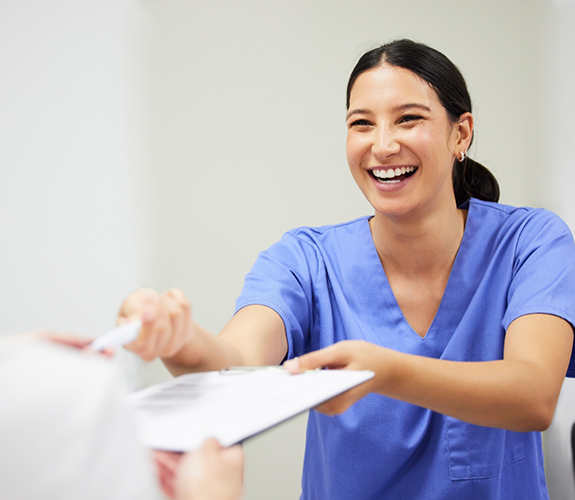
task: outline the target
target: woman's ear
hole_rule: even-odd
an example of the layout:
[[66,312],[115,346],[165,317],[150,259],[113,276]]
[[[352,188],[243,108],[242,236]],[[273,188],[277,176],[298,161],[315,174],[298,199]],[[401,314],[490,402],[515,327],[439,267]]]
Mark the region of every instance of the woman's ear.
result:
[[470,146],[472,138],[473,130],[473,117],[470,111],[462,114],[457,122],[455,123],[456,137],[455,149],[454,153],[457,157],[462,152],[466,153]]

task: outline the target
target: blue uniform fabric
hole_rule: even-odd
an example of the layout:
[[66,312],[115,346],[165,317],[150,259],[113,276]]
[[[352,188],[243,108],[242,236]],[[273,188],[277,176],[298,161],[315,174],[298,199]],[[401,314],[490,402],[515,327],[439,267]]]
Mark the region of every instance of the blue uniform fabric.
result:
[[[361,339],[406,353],[456,361],[482,361],[502,359],[506,328],[515,318],[532,313],[553,314],[575,324],[575,248],[570,231],[561,219],[546,210],[513,207],[470,199],[465,232],[440,307],[424,339],[407,324],[393,294],[377,254],[366,217],[348,223],[318,228],[301,228],[286,233],[281,240],[259,256],[248,276],[236,305],[238,309],[255,303],[275,309],[285,323],[289,359],[345,339]],[[304,500],[437,499],[547,499],[540,433],[519,433],[473,425],[423,408],[372,393],[338,416],[330,417],[310,411],[302,487]],[[575,376],[575,361],[572,355],[568,376]]]

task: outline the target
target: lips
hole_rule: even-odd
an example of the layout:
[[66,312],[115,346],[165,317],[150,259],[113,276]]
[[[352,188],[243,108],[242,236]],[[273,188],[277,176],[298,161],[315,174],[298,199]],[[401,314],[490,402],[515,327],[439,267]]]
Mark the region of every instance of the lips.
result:
[[398,183],[414,174],[418,167],[410,166],[405,167],[401,167],[389,168],[373,169],[369,171],[370,175],[379,182],[389,184]]

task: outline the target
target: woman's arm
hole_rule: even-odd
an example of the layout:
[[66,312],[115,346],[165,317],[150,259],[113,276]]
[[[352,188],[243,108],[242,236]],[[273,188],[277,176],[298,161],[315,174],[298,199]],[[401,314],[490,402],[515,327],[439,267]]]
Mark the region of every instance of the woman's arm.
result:
[[216,370],[232,366],[280,364],[287,352],[287,343],[283,321],[277,313],[268,307],[256,305],[246,307],[237,312],[217,337],[193,321],[189,303],[181,290],[173,289],[163,294],[148,288],[143,288],[131,294],[122,304],[118,319],[119,324],[142,319],[142,328],[137,339],[125,347],[139,355],[143,359],[148,361],[160,357],[168,369],[175,376],[194,371],[205,371]]
[[374,379],[320,406],[318,410],[329,414],[340,413],[369,392],[373,392],[421,406],[474,424],[516,431],[540,431],[546,429],[551,423],[559,394],[569,362],[573,343],[573,329],[569,323],[558,317],[542,313],[519,317],[509,326],[506,336],[503,360],[483,362],[455,362],[401,353],[360,341],[345,341],[287,362],[286,366],[293,372],[320,367],[352,369],[369,369],[376,373]]

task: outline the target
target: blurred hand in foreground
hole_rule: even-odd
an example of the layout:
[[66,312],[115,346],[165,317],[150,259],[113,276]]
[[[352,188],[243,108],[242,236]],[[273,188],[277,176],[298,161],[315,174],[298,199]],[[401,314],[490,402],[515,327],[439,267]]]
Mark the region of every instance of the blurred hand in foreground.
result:
[[243,466],[244,460],[242,448],[238,445],[228,448],[224,448],[214,439],[207,439],[199,449],[183,454],[171,452],[155,451],[154,456],[161,488],[165,495],[172,500],[240,500],[243,492]]

